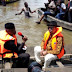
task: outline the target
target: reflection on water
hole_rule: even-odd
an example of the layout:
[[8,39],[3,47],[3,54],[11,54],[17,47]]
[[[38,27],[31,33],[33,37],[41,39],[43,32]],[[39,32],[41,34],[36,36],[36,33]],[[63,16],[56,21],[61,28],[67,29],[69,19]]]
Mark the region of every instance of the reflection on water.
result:
[[[0,6],[0,30],[4,29],[4,24],[7,22],[13,22],[15,24],[17,32],[20,31],[25,35],[28,37],[28,41],[27,42],[28,46],[33,46],[33,47],[37,45],[40,45],[41,41],[43,37],[43,35],[45,32],[46,30],[47,32],[47,26],[46,25],[47,23],[43,21],[42,22],[40,25],[38,25],[35,23],[38,19],[38,17],[37,12],[33,14],[31,14],[32,16],[32,18],[26,18],[25,19],[24,14],[19,15],[15,16],[15,14],[19,12],[23,7],[24,6],[24,2],[27,1],[29,5],[29,8],[30,6],[32,11],[35,10],[40,7],[44,7],[44,3],[43,5],[44,1],[45,0],[20,0],[20,1],[10,4],[9,3],[6,7]],[[64,36],[65,45],[71,45],[72,43],[72,39],[71,35],[72,37],[72,32],[67,30],[63,29],[63,32],[62,32]],[[19,43],[21,41],[21,37],[20,37],[17,35]]]

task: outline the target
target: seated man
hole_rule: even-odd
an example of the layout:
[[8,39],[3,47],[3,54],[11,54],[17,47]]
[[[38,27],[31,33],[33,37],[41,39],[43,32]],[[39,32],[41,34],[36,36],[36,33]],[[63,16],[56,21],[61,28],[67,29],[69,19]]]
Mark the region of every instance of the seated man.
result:
[[64,14],[65,16],[66,9],[66,5],[65,5],[63,0],[59,0],[58,2],[59,4],[59,8],[60,12],[59,10],[60,14],[59,12],[55,17],[59,19],[63,19]]
[[45,0],[45,4],[44,2],[45,8],[43,8],[45,12],[46,10],[47,12],[48,5],[50,1],[51,0]]
[[49,2],[48,7],[49,11],[45,11],[44,14],[43,14],[38,22],[35,23],[40,24],[45,15],[54,15],[54,10],[56,7],[54,0],[49,0]]
[[[16,64],[18,64],[16,65],[17,67],[27,67],[29,62],[29,57],[31,56],[29,54],[25,53],[25,51],[23,53],[22,48],[24,48],[26,40],[27,41],[27,37],[25,36],[22,39],[23,41],[22,44],[19,44],[17,43],[17,38],[15,34],[16,34],[16,30],[15,30],[15,27],[13,23],[7,23],[5,24],[5,30],[0,31],[0,57],[2,57],[2,54],[3,54],[3,58],[12,58],[13,57],[13,58],[17,58],[19,60],[15,61]],[[17,63],[16,62],[17,62]],[[20,65],[19,65],[20,64]],[[15,66],[15,65],[14,66]]]
[[62,27],[58,27],[56,22],[55,21],[51,21],[48,25],[48,30],[44,35],[44,37],[42,41],[41,46],[36,46],[34,49],[35,58],[38,63],[42,65],[42,61],[40,56],[44,56],[44,67],[42,68],[44,68],[48,67],[50,63],[52,60],[56,60],[58,57],[60,59],[64,54],[64,41],[62,33],[61,35],[62,29]]

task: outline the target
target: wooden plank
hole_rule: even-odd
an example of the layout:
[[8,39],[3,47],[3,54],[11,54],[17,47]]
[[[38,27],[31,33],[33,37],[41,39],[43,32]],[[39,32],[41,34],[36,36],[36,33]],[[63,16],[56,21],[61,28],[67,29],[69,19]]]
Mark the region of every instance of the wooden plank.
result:
[[[72,54],[63,54],[65,55],[61,58],[70,58],[68,57],[72,56]],[[35,57],[33,56],[31,56],[30,59],[35,59]],[[42,58],[45,56],[40,56]]]
[[[66,67],[62,68],[58,67],[59,68],[46,68],[46,72],[72,72],[72,68],[68,68]],[[11,69],[3,69],[3,72],[28,72],[27,69],[28,68],[15,68]],[[1,72],[1,69],[0,71]]]
[[1,56],[0,59],[1,60],[2,60]]
[[65,55],[61,58],[64,59],[68,59],[72,57],[72,54],[63,54]]
[[72,56],[72,54],[64,54],[64,56]]
[[[62,58],[66,56],[72,56],[72,54],[64,54],[64,56]],[[31,56],[30,59],[35,59],[35,57],[33,56]],[[45,56],[41,56],[39,57],[43,57]],[[1,56],[0,59],[1,60],[2,60]]]
[[62,67],[64,68],[57,67],[55,68],[46,68],[45,71],[48,72],[72,72],[72,68]]
[[5,65],[5,69],[11,69],[11,65],[12,66],[10,62],[6,62]]
[[64,66],[60,61],[56,61],[56,63],[58,66],[63,68]]
[[3,72],[28,72],[27,69],[28,68],[13,68],[9,69],[3,69]]

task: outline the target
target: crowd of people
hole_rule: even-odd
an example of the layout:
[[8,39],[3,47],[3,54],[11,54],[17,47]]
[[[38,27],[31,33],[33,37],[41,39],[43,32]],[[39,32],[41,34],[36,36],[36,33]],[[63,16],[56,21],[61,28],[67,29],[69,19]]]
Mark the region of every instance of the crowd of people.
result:
[[[14,58],[17,60],[13,60],[13,64],[12,67],[15,68],[15,67],[18,68],[28,68],[28,72],[46,72],[41,69],[44,68],[44,69],[48,67],[50,64],[52,60],[61,59],[61,58],[64,54],[65,53],[64,46],[64,38],[61,32],[62,32],[62,27],[58,26],[56,21],[51,21],[51,22],[47,24],[48,28],[49,29],[45,32],[44,37],[42,40],[41,45],[39,46],[34,47],[34,53],[36,62],[32,62],[29,66],[30,56],[28,53],[25,53],[26,49],[25,51],[24,49],[26,45],[27,44],[25,44],[28,39],[26,36],[22,36],[22,42],[21,44],[17,42],[17,38],[15,34],[16,34],[15,25],[12,23],[6,23],[5,26],[5,30],[1,30],[0,33],[0,57],[4,58],[8,59],[6,60],[7,62],[9,57],[10,60],[11,58],[14,59]],[[48,0],[48,3],[45,3],[46,9],[42,9],[45,11],[43,15],[41,17],[40,21],[36,22],[36,23],[40,24],[41,22],[41,21],[45,15],[50,15],[54,16],[59,19],[63,19],[64,16],[66,12],[66,6],[62,0],[58,0],[58,1],[56,4],[54,0]],[[14,15],[20,15],[24,10],[25,16],[31,17],[30,16],[29,12],[31,13],[36,12],[34,11],[32,12],[30,8],[29,9],[28,4],[26,1],[24,4],[25,7],[21,10],[21,12]],[[68,16],[72,16],[70,15],[71,13],[71,4],[72,0],[71,1],[68,5],[69,6],[68,8],[69,12],[68,10]],[[69,18],[69,21],[71,21],[71,18]],[[40,55],[41,56],[43,56],[42,60],[41,58]]]
[[64,0],[56,0],[58,1],[54,0],[48,0],[48,3],[45,4],[46,8],[47,9],[43,9],[43,8],[41,9],[45,12],[44,13],[41,17],[39,21],[35,22],[38,24],[40,24],[42,20],[44,17],[44,16],[49,15],[53,16],[59,19],[64,20],[70,22],[72,22],[72,13],[71,15],[72,9],[72,0],[69,1],[68,5],[65,5]]

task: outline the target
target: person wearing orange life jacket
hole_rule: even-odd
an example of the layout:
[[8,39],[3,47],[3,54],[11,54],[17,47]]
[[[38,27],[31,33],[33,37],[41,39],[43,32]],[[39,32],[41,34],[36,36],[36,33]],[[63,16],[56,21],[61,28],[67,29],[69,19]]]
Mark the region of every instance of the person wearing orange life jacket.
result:
[[[30,57],[30,55],[22,51],[22,49],[25,46],[25,43],[27,41],[27,37],[25,36],[22,38],[23,41],[22,44],[17,43],[17,38],[15,34],[16,34],[16,30],[15,30],[15,27],[13,23],[7,23],[5,24],[5,30],[0,31],[0,57],[2,57],[2,54],[3,54],[3,58],[11,58],[13,55],[15,58],[18,58],[17,63],[18,61],[21,62],[21,61],[19,61],[21,58],[23,58],[23,61],[22,61],[23,63],[22,64],[26,65],[29,62],[29,57]],[[21,65],[21,68],[23,65]],[[21,64],[21,63],[20,64]]]
[[44,56],[45,61],[44,64],[43,68],[44,68],[48,67],[51,61],[56,59],[59,58],[60,59],[64,54],[64,41],[62,33],[61,35],[62,29],[62,27],[58,27],[56,22],[55,21],[51,21],[48,25],[48,30],[44,35],[44,37],[42,41],[41,46],[37,46],[34,48],[34,52],[36,61],[40,64],[42,64],[42,62],[40,56]]

